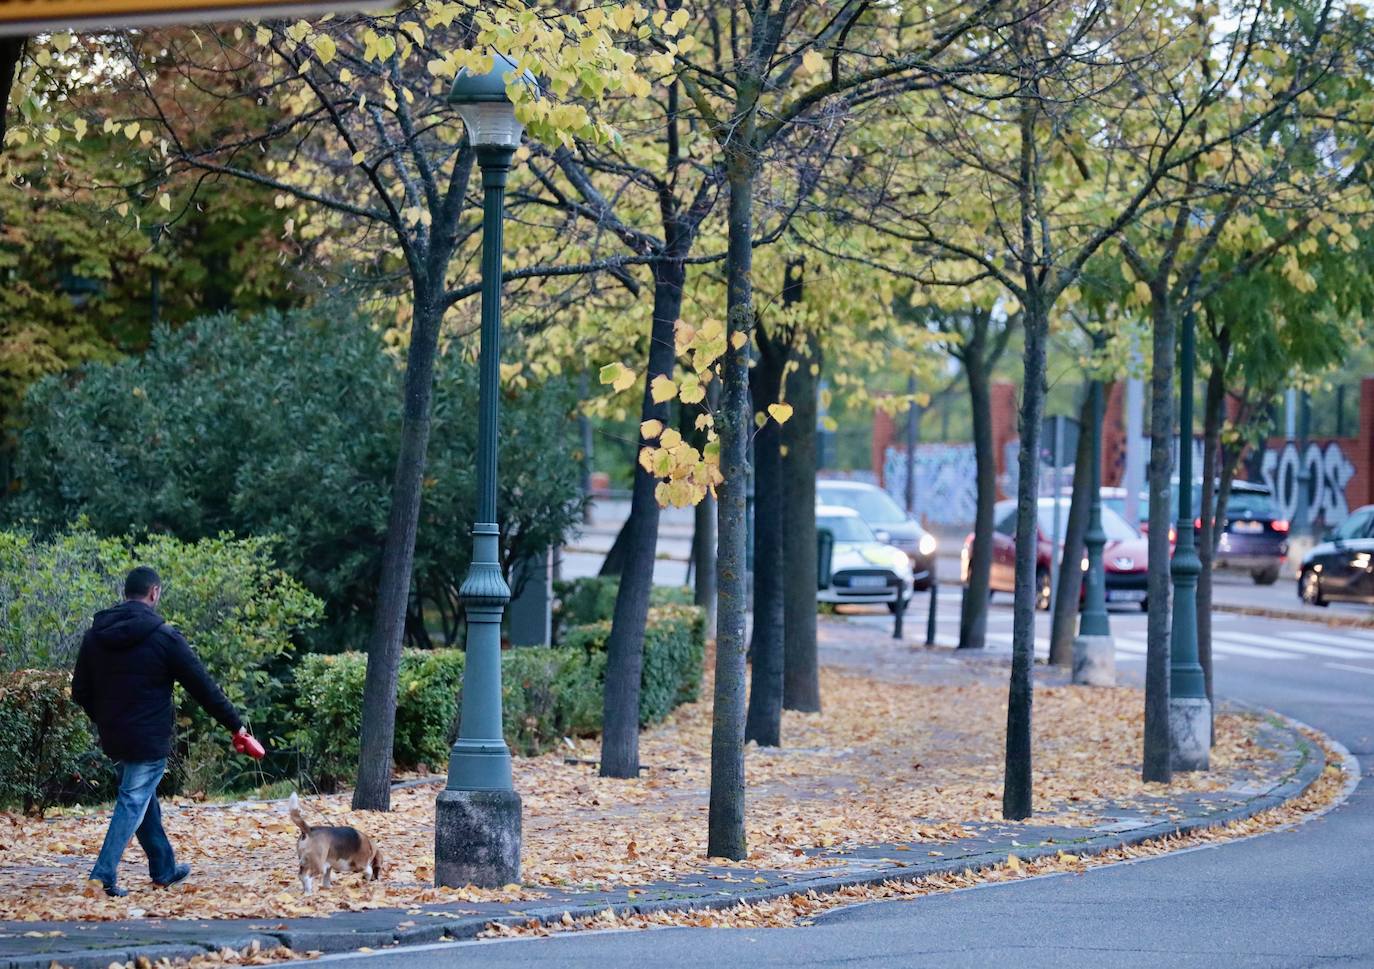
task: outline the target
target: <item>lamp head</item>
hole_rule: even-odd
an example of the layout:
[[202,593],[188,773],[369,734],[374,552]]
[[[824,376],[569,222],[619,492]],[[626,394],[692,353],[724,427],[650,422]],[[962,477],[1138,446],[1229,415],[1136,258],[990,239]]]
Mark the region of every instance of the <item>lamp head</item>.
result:
[[515,108],[506,91],[507,82],[514,74],[517,83],[528,85],[533,90],[537,90],[537,80],[530,71],[519,72],[516,62],[503,54],[493,54],[489,69],[478,74],[465,68],[458,72],[446,100],[457,108],[468,130],[471,143],[478,148],[482,146],[518,148],[523,131],[523,124],[515,118]]

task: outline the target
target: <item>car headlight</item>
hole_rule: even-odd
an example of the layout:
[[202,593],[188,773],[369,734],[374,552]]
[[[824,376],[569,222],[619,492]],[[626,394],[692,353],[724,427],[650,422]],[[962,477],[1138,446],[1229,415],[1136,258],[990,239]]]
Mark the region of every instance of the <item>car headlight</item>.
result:
[[924,533],[920,539],[918,545],[918,550],[921,555],[925,556],[929,556],[935,553],[937,546],[937,542],[934,536],[929,533]]

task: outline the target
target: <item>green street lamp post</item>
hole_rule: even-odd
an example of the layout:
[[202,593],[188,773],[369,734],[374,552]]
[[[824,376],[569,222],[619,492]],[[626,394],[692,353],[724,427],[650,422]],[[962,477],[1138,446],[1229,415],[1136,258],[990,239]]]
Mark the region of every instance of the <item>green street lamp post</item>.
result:
[[1179,462],[1177,541],[1171,564],[1173,603],[1170,655],[1170,693],[1169,716],[1171,768],[1177,771],[1208,770],[1211,743],[1211,712],[1198,652],[1196,590],[1202,566],[1196,550],[1192,505],[1193,470],[1192,466],[1193,388],[1195,348],[1195,313],[1190,309],[1184,316],[1180,343]]
[[[459,735],[451,750],[446,788],[436,798],[435,881],[438,886],[499,887],[519,880],[522,831],[521,799],[512,786],[511,757],[502,732],[500,631],[503,611],[511,596],[499,564],[499,527],[496,510],[504,188],[523,130],[506,90],[508,79],[519,71],[515,61],[495,54],[490,69],[480,74],[460,70],[447,97],[463,118],[481,170],[484,191],[477,473],[477,502],[471,567],[459,591],[468,623]],[[515,81],[533,86],[536,79],[526,72]]]
[[1095,379],[1091,386],[1092,421],[1090,431],[1091,436],[1090,497],[1089,523],[1085,538],[1088,561],[1084,607],[1080,617],[1079,631],[1073,645],[1073,668],[1072,681],[1076,684],[1099,686],[1115,685],[1115,648],[1106,607],[1105,580],[1103,552],[1106,540],[1102,524],[1101,483],[1101,439],[1103,416],[1103,383]]

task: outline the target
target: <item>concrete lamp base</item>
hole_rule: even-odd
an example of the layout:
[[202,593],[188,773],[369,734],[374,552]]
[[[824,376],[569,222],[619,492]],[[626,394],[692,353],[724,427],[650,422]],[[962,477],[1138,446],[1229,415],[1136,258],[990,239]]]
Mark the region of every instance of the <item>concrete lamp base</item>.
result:
[[1175,771],[1208,771],[1211,743],[1211,703],[1205,698],[1174,697],[1170,699],[1169,715],[1171,768]]
[[1073,642],[1073,665],[1072,682],[1077,685],[1108,687],[1115,686],[1116,680],[1114,639],[1110,636],[1080,635]]
[[519,881],[522,834],[521,798],[513,790],[471,791],[446,789],[437,796],[435,824],[435,885],[442,887],[462,887],[468,885],[483,888],[499,888]]

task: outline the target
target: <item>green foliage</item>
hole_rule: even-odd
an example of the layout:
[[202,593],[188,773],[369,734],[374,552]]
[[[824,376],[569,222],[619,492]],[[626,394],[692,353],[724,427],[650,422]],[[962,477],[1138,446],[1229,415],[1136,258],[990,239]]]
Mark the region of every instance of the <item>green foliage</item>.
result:
[[[10,671],[35,667],[67,673],[74,664],[82,636],[94,612],[118,602],[123,577],[134,564],[152,565],[164,579],[160,613],[181,631],[246,720],[261,725],[268,740],[280,726],[273,723],[272,711],[284,698],[284,663],[294,648],[292,637],[319,620],[322,604],[295,581],[272,565],[271,544],[267,538],[237,539],[221,536],[188,543],[160,535],[141,540],[100,538],[82,526],[41,541],[26,532],[0,532],[0,668]],[[176,779],[190,790],[208,790],[235,785],[245,762],[231,754],[222,728],[191,701],[179,704]]]
[[103,793],[113,777],[108,765],[92,754],[93,739],[84,714],[70,698],[70,678],[65,671],[31,670],[0,671],[0,805],[20,805],[26,813],[39,813],[56,800]]
[[[554,612],[554,623],[556,629],[607,621],[613,618],[616,597],[618,593],[618,578],[613,576],[596,576],[555,583],[555,594],[557,601]],[[689,605],[694,601],[690,586],[656,586],[651,587],[650,606]]]
[[[326,602],[328,625],[316,644],[329,650],[364,642],[377,589],[400,426],[401,369],[381,334],[355,313],[319,310],[238,319],[228,316],[205,317],[176,332],[160,330],[145,357],[89,367],[76,385],[50,378],[30,390],[16,471],[23,488],[8,510],[10,517],[51,529],[84,514],[98,534],[160,531],[188,541],[222,533],[281,536],[274,548],[280,565]],[[422,613],[438,617],[448,641],[458,634],[457,590],[471,554],[467,531],[475,504],[476,372],[462,345],[454,341],[436,363],[433,416],[415,561],[413,606],[407,630],[411,643],[429,644]],[[505,394],[499,495],[506,566],[560,541],[580,515],[580,482],[568,426],[573,397],[562,381]]]
[[[513,752],[530,757],[550,749],[564,737],[593,735],[600,729],[609,622],[571,627],[563,644],[556,648],[522,648],[502,652],[503,732]],[[356,770],[366,665],[365,653],[304,655],[296,670],[298,724],[294,738],[315,783],[328,790]],[[406,650],[399,671],[394,758],[398,767],[445,766],[457,725],[458,699],[461,693],[464,652],[457,650]],[[652,609],[646,631],[640,718],[643,725],[663,720],[677,705],[697,699],[704,655],[704,615],[694,606],[674,605]]]

